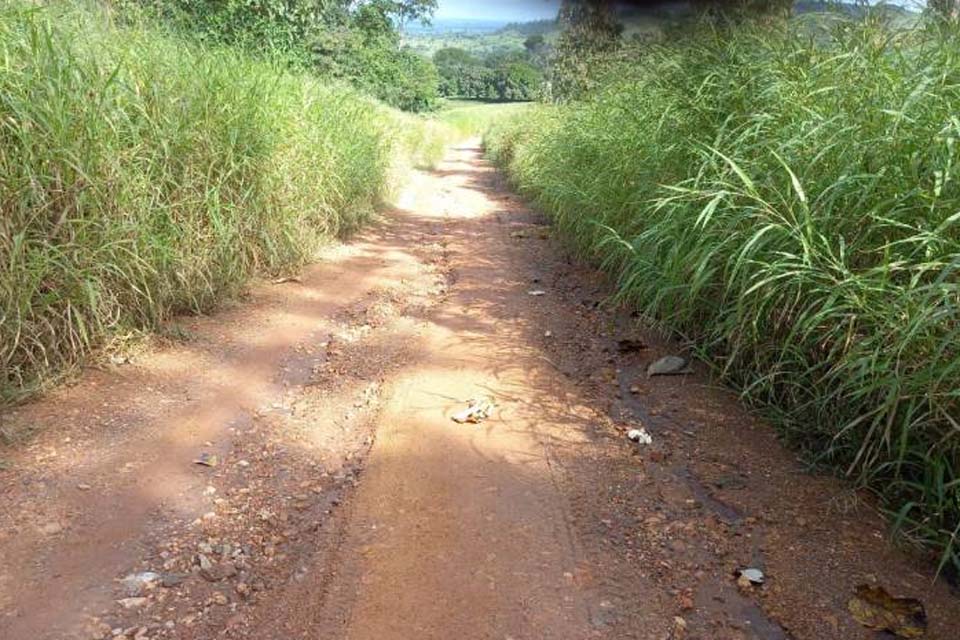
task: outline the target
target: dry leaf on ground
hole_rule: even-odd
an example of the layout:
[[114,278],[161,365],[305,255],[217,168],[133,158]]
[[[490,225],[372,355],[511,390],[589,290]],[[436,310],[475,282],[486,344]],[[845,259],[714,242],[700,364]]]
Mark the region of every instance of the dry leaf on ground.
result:
[[920,638],[926,633],[927,619],[925,609],[921,601],[913,598],[900,598],[891,596],[883,587],[864,584],[856,587],[856,595],[848,601],[848,609],[855,619],[863,626],[877,631],[888,631],[899,637],[908,638]]

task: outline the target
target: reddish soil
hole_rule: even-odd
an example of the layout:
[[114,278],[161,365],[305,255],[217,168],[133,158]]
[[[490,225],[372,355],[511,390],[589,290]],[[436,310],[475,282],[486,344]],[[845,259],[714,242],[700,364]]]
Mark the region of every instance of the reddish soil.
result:
[[[778,443],[775,432],[697,369],[692,375],[647,378],[647,364],[682,349],[605,303],[611,289],[599,274],[569,258],[544,221],[510,193],[473,144],[453,150],[438,171],[416,175],[398,207],[355,240],[331,249],[296,282],[254,284],[247,300],[211,317],[182,319],[168,332],[183,338],[142,348],[129,363],[85,371],[74,384],[0,416],[3,432],[23,434],[24,443],[0,451],[0,637],[4,640],[132,638],[341,638],[353,640],[666,638],[823,640],[881,638],[853,620],[845,605],[859,583],[880,584],[894,594],[922,598],[930,618],[929,639],[952,640],[960,626],[960,597],[935,576],[929,559],[894,545],[870,501],[836,479],[811,474]],[[480,396],[492,398],[497,408],[481,424],[456,424],[450,417]],[[738,586],[734,573],[749,566],[764,571],[763,586]],[[642,425],[653,444],[634,445],[625,434]],[[123,577],[148,570],[154,579],[125,585]],[[216,456],[213,467],[194,463],[204,454]]]

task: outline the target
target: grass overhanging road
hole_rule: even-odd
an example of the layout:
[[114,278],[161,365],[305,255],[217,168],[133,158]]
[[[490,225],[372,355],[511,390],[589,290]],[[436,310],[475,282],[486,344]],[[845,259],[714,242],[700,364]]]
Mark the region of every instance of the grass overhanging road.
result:
[[565,105],[539,107],[494,128],[486,141],[490,154],[509,174],[516,185],[549,213],[566,239],[584,256],[605,268],[619,284],[618,296],[649,319],[697,344],[718,375],[774,418],[784,436],[814,463],[833,466],[881,494],[899,532],[934,549],[948,575],[960,572],[960,348],[960,184],[955,177],[957,162],[960,38],[931,24],[897,32],[878,20],[850,21],[813,14],[809,20],[699,28],[645,48],[639,62],[611,67],[609,85],[590,99]]
[[0,7],[0,174],[0,404],[24,398],[46,380],[81,362],[111,339],[154,328],[174,313],[206,311],[237,295],[252,275],[288,270],[306,263],[320,245],[360,226],[413,166],[428,166],[438,160],[453,130],[435,121],[394,111],[347,87],[325,85],[317,79],[228,48],[206,48],[153,26],[113,25],[109,11],[68,3],[36,4],[15,2]]

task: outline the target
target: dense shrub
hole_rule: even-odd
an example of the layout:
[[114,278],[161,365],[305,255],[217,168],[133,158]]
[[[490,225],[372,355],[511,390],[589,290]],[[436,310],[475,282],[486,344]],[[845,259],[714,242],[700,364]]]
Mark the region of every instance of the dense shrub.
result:
[[320,85],[317,80],[229,49],[205,49],[149,29],[113,27],[104,15],[66,8],[44,9],[25,4],[6,4],[0,11],[0,366],[0,400],[18,399],[45,376],[77,362],[115,331],[152,327],[175,312],[205,310],[237,292],[251,274],[290,268],[307,260],[318,245],[362,222],[389,188],[391,174],[399,159],[414,156],[419,163],[438,159],[438,125],[385,108],[348,88]]
[[431,61],[401,46],[397,25],[399,21],[427,19],[436,7],[436,0],[327,0],[323,3],[312,0],[117,0],[123,16],[159,18],[194,39],[242,48],[255,55],[266,54],[271,60],[281,60],[294,68],[311,71],[325,78],[344,80],[392,106],[408,111],[421,112],[435,109],[438,104],[438,75]]
[[645,48],[635,60],[618,68],[618,79],[584,102],[528,110],[488,136],[488,150],[523,190],[550,212],[566,238],[616,276],[621,298],[671,330],[697,341],[702,355],[753,404],[769,409],[788,440],[815,461],[837,465],[880,493],[905,533],[943,549],[943,561],[959,567],[957,537],[960,530],[960,149],[960,39],[953,31],[894,31],[870,20],[813,25],[796,21],[720,29],[706,25],[685,37]]
[[357,50],[351,59],[351,69],[346,76],[352,80],[354,84],[394,107],[411,112],[424,112],[433,111],[437,106],[440,95],[438,90],[439,78],[436,68],[429,60],[407,50],[395,51],[385,47],[363,46]]
[[508,101],[531,101],[540,96],[544,77],[543,72],[533,64],[533,55],[528,52],[503,55],[491,55],[482,59],[462,49],[451,47],[438,50],[434,55],[433,61],[439,73],[439,91],[443,96],[472,99]]

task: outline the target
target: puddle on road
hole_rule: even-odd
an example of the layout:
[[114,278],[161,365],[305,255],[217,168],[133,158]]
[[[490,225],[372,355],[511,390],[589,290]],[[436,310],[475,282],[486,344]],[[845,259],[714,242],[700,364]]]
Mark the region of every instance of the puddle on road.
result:
[[697,596],[698,617],[702,620],[723,620],[725,624],[736,627],[745,634],[744,637],[753,640],[792,640],[792,636],[778,624],[770,619],[756,602],[739,592],[733,586],[707,581],[699,590]]
[[645,368],[641,365],[626,365],[618,362],[617,371],[617,380],[620,393],[620,402],[622,406],[646,427],[649,431],[664,430],[679,426],[675,421],[668,417],[661,415],[654,416],[648,411],[642,398],[631,392],[630,388],[640,376],[645,376]]
[[714,497],[706,486],[685,467],[674,468],[674,474],[685,483],[699,502],[706,508],[716,514],[719,519],[726,524],[733,525],[740,523],[744,516],[738,509]]
[[308,385],[315,377],[317,369],[330,360],[327,346],[334,340],[329,331],[317,331],[301,342],[295,350],[287,355],[281,362],[278,374],[274,377],[274,382],[287,388],[302,387]]

